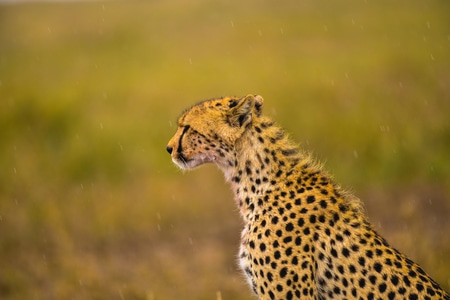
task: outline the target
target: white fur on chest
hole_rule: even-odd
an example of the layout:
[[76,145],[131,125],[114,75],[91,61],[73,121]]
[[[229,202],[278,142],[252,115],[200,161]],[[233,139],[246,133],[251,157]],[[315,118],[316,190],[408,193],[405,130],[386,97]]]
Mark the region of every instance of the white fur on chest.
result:
[[255,284],[252,277],[251,270],[251,258],[248,249],[248,230],[245,226],[241,234],[241,242],[239,252],[239,265],[244,274],[246,278],[248,283],[253,290],[255,286]]

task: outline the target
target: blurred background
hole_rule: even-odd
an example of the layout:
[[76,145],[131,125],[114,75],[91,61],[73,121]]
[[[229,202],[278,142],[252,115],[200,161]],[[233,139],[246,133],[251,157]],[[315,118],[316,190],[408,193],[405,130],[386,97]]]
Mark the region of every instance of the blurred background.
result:
[[340,184],[361,198],[375,227],[393,245],[418,263],[448,291],[450,287],[450,14],[450,2],[441,0],[358,1],[350,0],[333,2],[321,0],[254,1],[158,0],[151,1],[53,2],[9,2],[0,4],[0,299],[254,299],[236,264],[241,222],[230,189],[219,170],[210,165],[185,174],[174,166],[165,150],[166,143],[176,129],[176,120],[181,111],[197,101],[218,96],[256,93],[264,96],[264,112],[277,120],[295,140],[314,153]]

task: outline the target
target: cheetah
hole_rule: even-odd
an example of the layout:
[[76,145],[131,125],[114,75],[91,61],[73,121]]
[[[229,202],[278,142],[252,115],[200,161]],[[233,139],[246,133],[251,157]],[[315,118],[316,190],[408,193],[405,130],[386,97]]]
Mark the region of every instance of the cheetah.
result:
[[225,97],[212,99],[201,102],[184,111],[178,120],[178,128],[166,147],[174,163],[183,169],[192,169],[206,163],[213,163],[223,172],[234,193],[236,203],[244,223],[239,252],[239,264],[254,293],[262,299],[450,299],[449,295],[418,265],[389,245],[385,239],[378,234],[369,222],[358,199],[338,186],[314,159],[292,141],[276,123],[262,114],[263,98],[257,94],[244,97]]

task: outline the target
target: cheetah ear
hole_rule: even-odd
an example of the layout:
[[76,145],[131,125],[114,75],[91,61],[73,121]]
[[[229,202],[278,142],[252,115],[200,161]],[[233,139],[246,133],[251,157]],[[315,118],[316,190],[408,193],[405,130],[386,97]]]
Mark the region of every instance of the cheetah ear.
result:
[[254,96],[255,104],[255,112],[257,116],[260,116],[262,112],[262,106],[264,101],[262,97],[263,96],[257,95]]
[[232,108],[230,110],[228,114],[228,120],[231,126],[236,127],[245,127],[252,121],[252,115],[253,111],[258,117],[260,114],[263,101],[263,97],[256,95],[251,95],[251,94],[239,100],[238,104]]

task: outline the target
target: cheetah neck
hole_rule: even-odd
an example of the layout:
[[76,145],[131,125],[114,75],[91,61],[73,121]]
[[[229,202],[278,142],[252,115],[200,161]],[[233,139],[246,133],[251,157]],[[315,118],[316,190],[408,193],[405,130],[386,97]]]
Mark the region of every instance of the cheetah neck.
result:
[[[224,171],[226,177],[231,183],[237,205],[244,220],[247,220],[254,217],[268,205],[272,198],[270,196],[274,191],[274,187],[280,187],[280,181],[289,184],[290,179],[298,177],[308,169],[312,165],[309,157],[303,153],[298,146],[291,142],[283,130],[268,119],[263,118],[258,122],[254,122],[252,125],[236,143],[234,156],[235,160],[233,166]],[[319,170],[314,168],[316,173]]]

